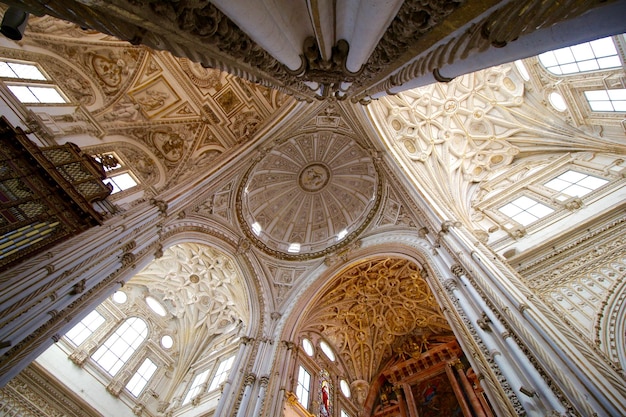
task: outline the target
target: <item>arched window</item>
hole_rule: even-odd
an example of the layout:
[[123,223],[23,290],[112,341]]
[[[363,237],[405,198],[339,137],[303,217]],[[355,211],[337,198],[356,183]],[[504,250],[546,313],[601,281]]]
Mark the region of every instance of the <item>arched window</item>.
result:
[[614,42],[611,37],[597,39],[597,40],[555,50],[546,52],[539,55],[539,59],[542,65],[551,73],[557,75],[565,75],[604,69],[617,68],[622,65]]
[[131,317],[126,320],[117,329],[91,357],[95,362],[112,376],[116,374],[128,360],[146,338],[148,334],[148,327],[144,320],[137,317]]

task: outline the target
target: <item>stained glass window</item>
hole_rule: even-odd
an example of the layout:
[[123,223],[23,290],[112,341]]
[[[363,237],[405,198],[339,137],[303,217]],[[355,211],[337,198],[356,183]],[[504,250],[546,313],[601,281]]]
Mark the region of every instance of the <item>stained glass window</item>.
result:
[[321,370],[319,380],[319,391],[320,417],[329,417],[333,416],[333,390],[332,383],[329,372],[325,370]]

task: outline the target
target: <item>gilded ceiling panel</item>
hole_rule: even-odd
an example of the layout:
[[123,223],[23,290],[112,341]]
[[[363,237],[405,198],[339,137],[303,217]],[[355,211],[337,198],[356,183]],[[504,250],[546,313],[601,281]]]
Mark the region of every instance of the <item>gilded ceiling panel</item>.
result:
[[47,16],[41,17],[32,16],[29,22],[29,36],[22,41],[27,45],[49,51],[48,55],[25,53],[16,58],[40,62],[44,69],[72,100],[85,105],[98,125],[94,129],[100,138],[112,135],[122,136],[148,147],[163,166],[157,170],[167,174],[163,184],[168,187],[191,175],[197,176],[228,149],[252,139],[261,125],[291,99],[281,94],[258,85],[251,84],[236,77],[169,54],[130,44]]
[[389,258],[367,261],[351,268],[334,279],[316,299],[315,303],[308,307],[308,312],[301,326],[301,333],[309,331],[322,334],[334,347],[351,373],[350,378],[357,380],[371,381],[381,367],[395,356],[410,336],[423,342],[423,348],[427,349],[430,340],[451,335],[450,328],[439,307],[424,277],[424,273],[417,264],[407,260]]

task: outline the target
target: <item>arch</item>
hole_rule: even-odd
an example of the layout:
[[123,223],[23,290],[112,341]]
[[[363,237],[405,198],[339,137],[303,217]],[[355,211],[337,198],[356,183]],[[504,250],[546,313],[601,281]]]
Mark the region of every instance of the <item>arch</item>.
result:
[[[255,295],[257,286],[248,265],[226,236],[210,235],[208,225],[195,222],[195,227],[179,225],[165,232],[161,245],[165,246],[158,255],[152,250],[143,251],[144,256],[136,260],[135,268],[124,272],[120,277],[134,305],[121,308],[123,314],[141,316],[143,312],[156,347],[151,344],[143,353],[145,357],[158,358],[169,354],[173,359],[169,365],[167,374],[157,382],[147,382],[160,384],[159,401],[164,403],[168,410],[176,411],[188,403],[182,404],[176,398],[186,398],[190,376],[199,370],[219,373],[224,359],[230,359],[229,365],[249,362],[251,353],[239,349],[243,339],[257,337],[262,331],[264,322],[259,301]],[[215,382],[213,378],[192,394],[194,406],[200,403],[210,404],[213,408],[221,394],[219,389],[208,390],[208,384]],[[153,297],[167,309],[166,317],[153,314],[148,305],[140,300],[148,296]],[[159,350],[158,345],[161,334],[168,334],[175,339],[172,350]],[[217,383],[222,384],[228,377],[228,382],[235,386],[239,385],[244,374],[233,372],[231,376],[223,374]],[[179,265],[169,275],[167,267],[175,264]],[[110,300],[111,307],[119,308]]]
[[[608,296],[603,300],[602,307],[599,313],[595,324],[596,332],[596,341],[614,364],[622,369],[626,369],[626,281],[622,279],[618,279],[615,284],[608,292]],[[620,270],[623,274],[626,267],[626,262],[615,262],[616,270]]]
[[[462,407],[453,403],[457,397],[452,386],[463,378],[454,368],[450,371],[443,369],[453,361],[460,367],[471,367],[460,348],[469,341],[457,341],[454,331],[455,322],[449,321],[442,310],[442,294],[436,295],[442,287],[441,280],[451,272],[443,270],[444,264],[434,260],[430,243],[412,234],[385,233],[363,239],[360,246],[344,264],[333,265],[318,273],[303,293],[296,298],[303,300],[294,306],[284,324],[282,338],[298,344],[301,335],[333,341],[339,369],[344,368],[343,375],[335,375],[337,387],[342,376],[356,389],[354,399],[342,399],[341,407],[348,405],[347,412],[364,412],[366,416],[402,400],[392,390],[381,396],[393,384],[385,370],[411,362],[415,366],[433,367],[427,372],[412,375],[412,393],[405,392],[401,395],[418,396],[416,381],[428,381],[432,375],[439,375],[438,383],[445,383],[450,407]],[[368,370],[354,371],[357,366],[353,356],[359,338],[367,339],[369,330],[379,333],[379,342],[359,351],[356,355],[374,362]],[[343,335],[332,328],[332,313],[348,328],[349,315],[353,315],[353,320],[364,322],[362,330],[351,335]],[[367,296],[367,291],[359,291],[357,282],[372,271],[378,278],[367,277],[361,285],[379,298],[358,299]],[[341,307],[351,292],[358,293],[353,300],[349,300],[349,309]],[[332,307],[326,315],[324,297],[329,297]],[[419,361],[424,357],[432,357],[434,365]],[[369,319],[364,317],[375,309],[377,304],[381,307]],[[286,378],[296,379],[296,374],[284,376],[287,387],[291,388]],[[393,327],[385,333],[381,329],[386,326]],[[307,357],[293,359],[299,363]],[[323,318],[311,323],[311,318]],[[320,393],[313,392],[314,399]]]

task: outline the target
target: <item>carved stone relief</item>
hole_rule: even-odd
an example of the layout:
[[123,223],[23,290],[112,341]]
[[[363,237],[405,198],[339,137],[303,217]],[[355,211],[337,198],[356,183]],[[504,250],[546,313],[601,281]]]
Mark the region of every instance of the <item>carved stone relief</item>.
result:
[[351,373],[350,378],[371,381],[380,365],[390,358],[395,348],[406,340],[405,336],[414,335],[427,337],[450,336],[450,328],[422,274],[420,267],[411,261],[390,258],[367,261],[353,267],[339,275],[328,288],[317,297],[314,305],[309,306],[301,331],[310,331],[323,334],[334,346]]

